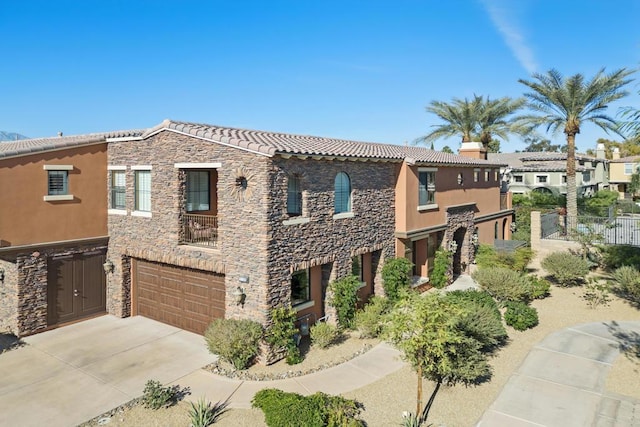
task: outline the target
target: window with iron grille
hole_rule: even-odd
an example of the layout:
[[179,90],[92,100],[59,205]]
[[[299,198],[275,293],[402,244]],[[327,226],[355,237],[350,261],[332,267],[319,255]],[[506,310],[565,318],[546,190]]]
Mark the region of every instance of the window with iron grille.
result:
[[302,195],[300,177],[295,175],[291,175],[288,179],[287,200],[287,213],[291,216],[298,216],[302,215]]
[[125,201],[126,191],[126,184],[125,171],[111,171],[111,209],[125,209],[126,207]]
[[48,170],[48,195],[68,195],[68,170]]

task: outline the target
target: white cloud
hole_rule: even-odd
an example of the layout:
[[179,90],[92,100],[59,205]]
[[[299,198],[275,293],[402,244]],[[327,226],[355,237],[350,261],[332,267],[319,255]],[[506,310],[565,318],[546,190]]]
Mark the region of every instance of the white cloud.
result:
[[481,0],[495,27],[499,31],[507,45],[523,68],[530,74],[536,72],[538,67],[532,49],[528,46],[524,36],[519,28],[515,14],[505,6],[508,4],[513,5],[511,2],[508,3],[497,0]]

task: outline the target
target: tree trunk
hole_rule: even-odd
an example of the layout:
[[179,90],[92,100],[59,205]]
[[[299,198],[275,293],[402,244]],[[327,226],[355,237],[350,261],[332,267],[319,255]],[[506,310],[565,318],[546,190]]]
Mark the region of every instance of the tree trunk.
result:
[[576,176],[575,145],[575,133],[567,133],[567,163],[566,167],[567,177],[567,192],[566,196],[567,202],[567,223],[575,226],[577,219],[578,212],[577,209],[577,199]]
[[430,410],[437,394],[442,383],[442,381],[440,380],[436,382],[436,385],[429,399],[429,400],[425,406],[420,417],[421,422],[424,423],[427,421]]
[[417,391],[417,396],[416,417],[420,414],[422,406],[422,367],[419,363],[417,369],[418,380]]

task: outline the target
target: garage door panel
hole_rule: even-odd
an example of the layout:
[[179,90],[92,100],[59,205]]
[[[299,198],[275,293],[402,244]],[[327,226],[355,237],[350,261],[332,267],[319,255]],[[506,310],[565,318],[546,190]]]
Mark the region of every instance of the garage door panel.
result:
[[134,303],[137,308],[137,314],[197,333],[203,334],[209,323],[216,318],[223,318],[225,313],[225,305],[224,276],[218,274],[141,260],[135,260],[133,264],[133,275],[135,282]]

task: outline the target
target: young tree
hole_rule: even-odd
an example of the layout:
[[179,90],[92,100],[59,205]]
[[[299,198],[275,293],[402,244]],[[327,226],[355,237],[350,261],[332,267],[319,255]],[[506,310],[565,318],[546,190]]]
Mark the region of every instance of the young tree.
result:
[[454,154],[453,150],[448,146],[444,146],[441,151],[444,153]]
[[575,137],[580,131],[583,122],[591,122],[604,130],[619,133],[619,127],[616,121],[604,113],[609,104],[629,94],[622,88],[632,81],[629,77],[633,72],[623,68],[606,75],[603,68],[594,77],[587,81],[581,73],[566,78],[555,69],[550,70],[545,74],[534,73],[533,80],[518,79],[532,91],[524,94],[529,100],[528,105],[535,113],[521,118],[523,124],[529,124],[532,129],[541,126],[555,133],[560,130],[566,135],[567,147],[567,207],[568,215],[575,218],[577,214],[577,199],[575,153]]
[[533,136],[529,136],[524,139],[524,142],[528,144],[524,151],[525,152],[561,152],[561,145],[557,144],[551,144],[551,141],[547,139],[544,139]]
[[[386,335],[404,354],[405,359],[411,363],[418,375],[416,414],[421,422],[425,422],[436,395],[442,384],[454,385],[461,383],[467,385],[476,384],[490,377],[491,369],[487,361],[487,356],[482,351],[482,345],[459,327],[460,321],[466,309],[446,299],[441,294],[430,294],[425,296],[411,294],[398,303],[389,316]],[[422,381],[423,377],[435,382],[435,387],[426,405],[422,408]]]

